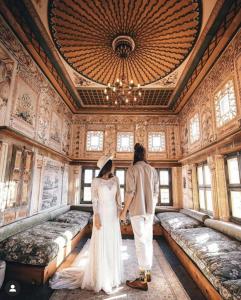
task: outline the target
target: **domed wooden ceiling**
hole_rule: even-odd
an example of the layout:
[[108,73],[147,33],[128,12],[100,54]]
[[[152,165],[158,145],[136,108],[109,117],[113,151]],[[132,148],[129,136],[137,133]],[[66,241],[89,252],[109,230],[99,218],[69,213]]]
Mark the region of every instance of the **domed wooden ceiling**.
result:
[[[118,0],[50,0],[48,9],[49,27],[54,41],[61,54],[68,64],[80,74],[91,80],[104,85],[115,82],[117,78],[121,77],[123,70],[126,78],[142,85],[146,85],[165,77],[178,67],[190,53],[197,39],[201,25],[201,0],[158,0]],[[123,36],[126,43],[123,47],[129,51],[127,56],[123,58],[118,51],[118,39]]]

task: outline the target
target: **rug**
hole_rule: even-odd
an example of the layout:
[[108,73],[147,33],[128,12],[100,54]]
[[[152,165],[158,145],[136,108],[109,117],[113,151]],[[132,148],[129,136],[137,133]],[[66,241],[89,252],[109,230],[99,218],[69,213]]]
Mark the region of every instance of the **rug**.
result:
[[[107,295],[103,292],[97,293],[90,291],[78,289],[72,290],[63,289],[54,291],[50,299],[51,300],[70,300],[89,299],[93,300],[106,299],[115,299],[120,300],[124,299],[133,300],[181,300],[186,300],[190,299],[182,285],[167,261],[157,242],[153,241],[154,252],[152,274],[152,282],[148,284],[149,286],[148,292],[141,291],[129,288],[124,284],[114,291],[111,295]],[[138,266],[136,257],[134,240],[123,240],[122,251],[122,256],[124,264],[124,271],[125,279],[135,279],[138,274]],[[72,265],[77,265],[81,255],[86,251],[86,247],[88,247],[88,241],[85,246]]]

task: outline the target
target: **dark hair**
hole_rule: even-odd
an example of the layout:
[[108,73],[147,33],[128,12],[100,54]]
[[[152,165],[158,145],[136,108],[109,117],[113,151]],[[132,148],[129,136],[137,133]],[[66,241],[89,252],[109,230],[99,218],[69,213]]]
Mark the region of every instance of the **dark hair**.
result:
[[146,157],[146,150],[143,145],[139,144],[141,143],[136,143],[134,147],[134,159],[133,164],[135,164],[139,161],[143,161],[147,162]]
[[[112,160],[108,160],[106,164],[104,166],[100,171],[97,177],[97,178],[101,178],[102,177],[106,174],[111,171],[112,167]],[[110,173],[109,178],[113,177],[113,175],[114,174]]]

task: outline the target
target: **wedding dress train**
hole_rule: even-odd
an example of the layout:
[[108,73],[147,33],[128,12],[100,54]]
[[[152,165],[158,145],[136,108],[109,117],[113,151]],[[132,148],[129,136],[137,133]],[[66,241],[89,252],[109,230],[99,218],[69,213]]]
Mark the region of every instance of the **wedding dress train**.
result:
[[[93,223],[92,235],[89,245],[86,245],[79,255],[79,260],[76,266],[70,267],[56,273],[50,281],[51,288],[56,289],[61,289],[65,288],[69,289],[73,289],[81,287],[83,289],[94,290],[96,293],[103,289],[106,293],[110,293],[114,287],[118,287],[123,282],[123,271],[121,257],[121,244],[122,244],[120,227],[118,215],[118,210],[121,205],[121,201],[119,183],[117,177],[112,177],[111,179],[107,180],[100,178],[96,178],[93,180],[91,190],[94,213],[99,213],[101,222],[101,228],[98,230]],[[87,256],[88,257],[82,252],[87,251]]]

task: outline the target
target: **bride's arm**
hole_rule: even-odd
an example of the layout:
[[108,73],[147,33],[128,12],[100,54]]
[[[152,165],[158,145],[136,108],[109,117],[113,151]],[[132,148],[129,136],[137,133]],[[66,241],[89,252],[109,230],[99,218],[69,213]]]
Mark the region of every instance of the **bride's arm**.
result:
[[122,201],[121,197],[120,186],[118,177],[116,177],[117,188],[116,199],[117,206],[118,212],[118,217],[119,215],[119,214],[122,209]]
[[96,226],[97,229],[100,229],[101,225],[101,221],[100,218],[98,202],[99,202],[98,195],[97,184],[95,178],[92,182],[91,187],[91,197],[93,205],[93,210],[94,214],[93,219],[93,225]]

